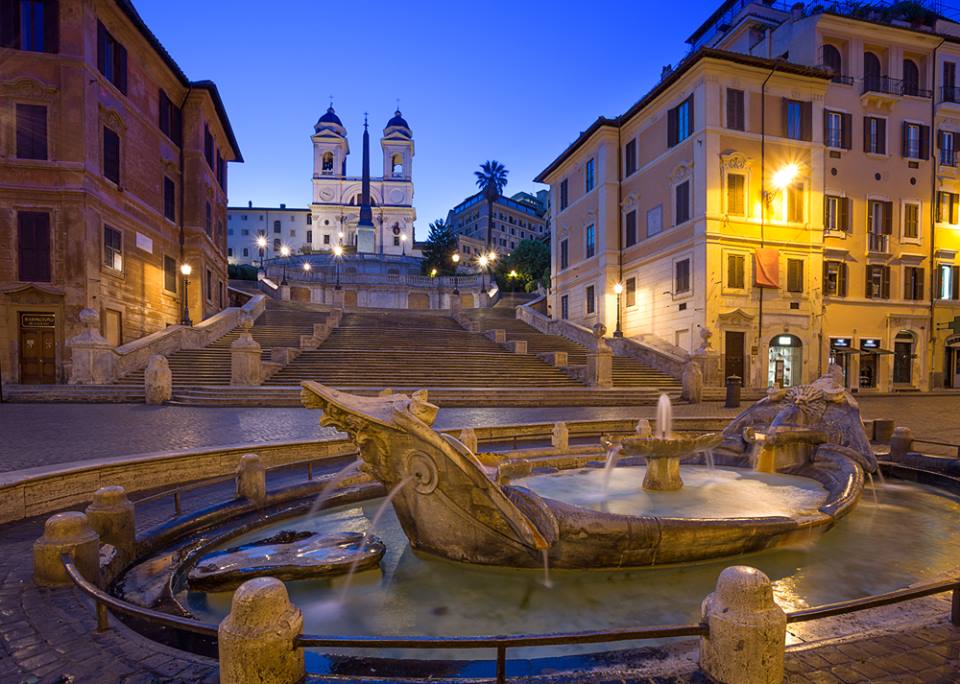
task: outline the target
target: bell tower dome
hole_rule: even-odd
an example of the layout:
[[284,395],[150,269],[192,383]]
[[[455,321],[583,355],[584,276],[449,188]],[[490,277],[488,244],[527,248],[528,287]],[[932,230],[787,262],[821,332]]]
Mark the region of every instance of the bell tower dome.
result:
[[324,114],[320,117],[314,127],[314,133],[311,137],[314,148],[314,179],[325,177],[344,177],[346,169],[346,158],[349,153],[349,147],[346,130],[331,104]]
[[381,140],[384,168],[383,176],[384,180],[412,180],[412,159],[414,155],[414,147],[411,129],[398,108],[385,127]]

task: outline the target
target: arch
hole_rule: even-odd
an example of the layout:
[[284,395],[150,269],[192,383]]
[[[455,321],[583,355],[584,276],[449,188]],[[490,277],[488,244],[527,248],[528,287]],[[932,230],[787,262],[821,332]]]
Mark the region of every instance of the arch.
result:
[[344,306],[349,307],[356,308],[358,304],[358,294],[356,290],[344,290]]
[[870,51],[864,51],[864,86],[866,90],[877,90],[880,88],[882,79],[882,71],[879,57],[874,53]]
[[799,337],[786,332],[775,336],[769,342],[768,386],[791,387],[802,383],[803,345]]
[[403,158],[401,154],[395,152],[391,158],[392,175],[396,177],[398,176],[402,176],[404,171]]
[[309,303],[311,300],[311,292],[310,288],[294,286],[290,288],[290,295],[292,301]]
[[322,159],[322,172],[327,173],[333,173],[334,163],[334,159],[332,151],[328,151],[323,154]]
[[407,309],[425,310],[430,308],[429,296],[427,293],[417,292],[410,292],[408,295]]
[[903,61],[903,95],[919,95],[920,83],[920,72],[917,64],[913,59],[905,58]]
[[842,57],[839,50],[836,46],[829,44],[824,44],[822,48],[822,61],[824,66],[836,76],[842,75]]

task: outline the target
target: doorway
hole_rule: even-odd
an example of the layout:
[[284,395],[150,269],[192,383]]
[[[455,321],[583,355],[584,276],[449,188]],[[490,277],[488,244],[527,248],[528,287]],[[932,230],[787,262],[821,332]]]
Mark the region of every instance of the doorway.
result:
[[952,336],[946,340],[945,353],[946,353],[945,374],[945,386],[954,389],[960,388],[960,336]]
[[725,377],[735,376],[739,377],[743,381],[745,378],[745,333],[736,331],[725,331],[724,350],[724,371]]
[[25,384],[54,384],[56,380],[56,328],[55,313],[33,313],[21,312],[19,324],[19,353],[20,383]]
[[358,299],[357,290],[344,290],[344,306],[348,307],[357,308]]
[[893,383],[901,385],[913,385],[913,362],[915,355],[915,349],[916,339],[914,333],[904,330],[898,332],[894,341],[894,352]]
[[775,337],[770,341],[768,375],[768,386],[781,387],[790,387],[802,383],[802,341],[794,335],[784,334]]

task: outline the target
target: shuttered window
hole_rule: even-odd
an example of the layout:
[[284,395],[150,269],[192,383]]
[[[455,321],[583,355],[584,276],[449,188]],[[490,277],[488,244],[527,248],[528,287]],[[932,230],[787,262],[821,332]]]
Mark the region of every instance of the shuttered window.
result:
[[802,223],[804,220],[804,183],[794,183],[787,187],[787,222]]
[[802,293],[804,290],[804,261],[800,259],[787,259],[787,291],[793,293]]
[[585,288],[585,306],[587,315],[595,313],[595,288],[592,284]]
[[172,221],[176,221],[176,189],[174,181],[168,177],[164,177],[163,182],[163,200],[164,214],[166,218]]
[[626,214],[625,221],[625,247],[629,247],[637,243],[637,213],[635,209]]
[[560,185],[560,197],[559,202],[561,211],[567,208],[568,204],[568,182],[565,178]]
[[689,181],[684,181],[675,187],[675,225],[680,225],[690,219],[690,185]]
[[45,212],[18,212],[18,279],[23,282],[51,282],[51,261],[50,248],[51,244],[50,225],[50,214]]
[[123,271],[122,233],[118,230],[108,225],[104,225],[103,236],[103,242],[104,264],[107,267],[117,271]]
[[785,137],[796,140],[812,141],[812,103],[783,98],[783,128]]
[[164,256],[164,290],[175,293],[177,290],[177,283],[176,262],[174,258],[168,256]]
[[676,107],[668,111],[668,147],[672,147],[680,143],[691,135],[694,129],[693,112],[693,95]]
[[630,307],[636,305],[636,278],[627,278],[625,285],[625,306]]
[[98,49],[97,53],[98,69],[105,77],[109,81],[123,93],[127,94],[127,52],[125,47],[117,42],[102,23],[98,21]]
[[626,143],[624,151],[625,176],[629,176],[636,172],[637,168],[637,155],[636,140],[634,139]]
[[906,266],[904,269],[904,299],[918,301],[924,299],[924,269],[919,267]]
[[204,155],[208,165],[212,169],[214,169],[214,144],[213,137],[209,130],[209,126],[205,125],[204,130]]
[[902,237],[908,239],[918,239],[920,235],[920,204],[911,202],[903,205],[904,216],[903,219],[903,230]]
[[560,269],[562,270],[568,268],[569,264],[569,256],[568,241],[569,240],[565,239],[560,242]]
[[59,49],[59,0],[0,0],[0,47],[38,52],[57,53]]
[[827,147],[842,149],[851,149],[852,145],[852,115],[847,113],[824,110],[824,142]]
[[937,274],[937,281],[936,285],[938,298],[944,300],[960,300],[960,266],[942,264],[938,267]]
[[902,123],[902,148],[901,152],[903,157],[907,158],[924,160],[929,159],[929,126],[905,122]]
[[119,135],[110,128],[103,127],[103,175],[108,179],[119,185],[120,183],[120,140]]
[[745,286],[745,255],[739,255],[731,254],[727,256],[727,287],[733,289],[743,289]]
[[680,261],[675,262],[674,294],[686,293],[690,291],[690,262],[688,258]]
[[163,89],[159,89],[159,119],[158,124],[160,129],[168,138],[179,146],[182,144],[182,111],[169,98]]
[[44,160],[48,159],[47,126],[47,109],[44,105],[16,104],[16,156],[21,159],[27,159]]
[[846,296],[847,290],[847,267],[844,262],[836,261],[824,261],[824,294],[829,295],[842,297]]
[[737,89],[727,88],[726,93],[726,127],[729,129],[743,131],[745,127],[744,91]]
[[846,232],[850,230],[850,198],[828,195],[824,196],[824,226],[826,231]]
[[960,205],[960,194],[942,191],[938,191],[937,214],[936,219],[938,222],[947,223],[955,225],[958,223],[958,205]]
[[886,154],[886,120],[881,118],[875,117],[865,116],[863,137],[864,143],[864,152],[876,154]]
[[727,188],[726,199],[727,197],[727,213],[736,216],[744,216],[746,212],[745,181],[745,174],[729,173],[726,174]]
[[890,271],[888,266],[873,264],[866,267],[866,273],[865,296],[872,299],[890,299]]

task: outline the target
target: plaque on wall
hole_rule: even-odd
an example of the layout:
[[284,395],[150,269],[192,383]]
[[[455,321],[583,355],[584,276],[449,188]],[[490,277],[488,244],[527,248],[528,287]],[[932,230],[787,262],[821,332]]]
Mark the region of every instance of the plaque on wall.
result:
[[51,313],[34,313],[20,312],[20,326],[23,328],[51,328],[55,327],[55,314]]

